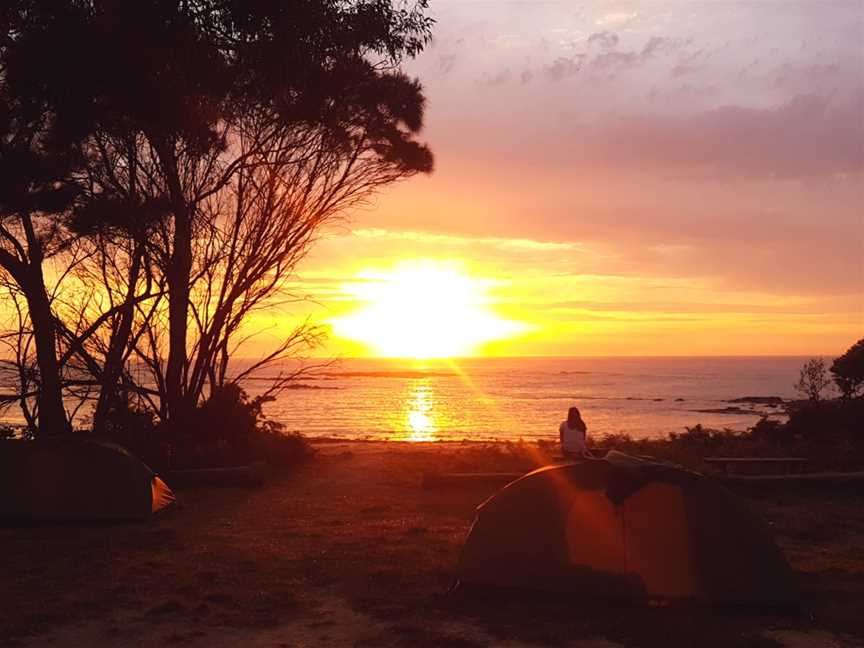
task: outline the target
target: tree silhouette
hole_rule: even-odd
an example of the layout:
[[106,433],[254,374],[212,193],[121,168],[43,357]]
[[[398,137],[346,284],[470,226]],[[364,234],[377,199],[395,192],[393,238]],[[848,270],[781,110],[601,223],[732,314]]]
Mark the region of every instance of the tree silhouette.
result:
[[[122,364],[137,354],[153,369],[160,410],[165,418],[183,418],[201,395],[202,376],[214,376],[213,364],[229,348],[225,335],[237,333],[237,317],[249,312],[243,291],[258,291],[272,272],[286,273],[320,224],[390,182],[432,169],[432,153],[415,139],[422,125],[424,101],[420,85],[397,70],[402,60],[419,52],[428,41],[431,25],[424,0],[392,3],[388,0],[296,0],[289,2],[214,0],[73,1],[61,5],[47,0],[18,0],[1,11],[6,43],[2,61],[4,90],[23,105],[36,101],[45,108],[44,137],[55,149],[77,151],[84,166],[65,170],[79,192],[67,218],[75,231],[97,235],[123,250],[128,263],[108,273],[109,314],[94,315],[92,325],[63,330],[69,349],[102,386],[101,400],[110,400]],[[281,205],[259,201],[253,209],[261,224],[276,213],[290,226],[257,232],[270,237],[273,267],[252,264],[258,277],[239,281],[235,271],[249,261],[254,237],[242,243],[246,260],[218,258],[223,268],[207,280],[221,298],[204,300],[217,311],[202,319],[195,287],[206,277],[213,243],[250,214],[250,203],[238,204],[239,197],[260,195],[258,184],[276,186],[292,197]],[[168,307],[150,304],[144,317],[144,300],[161,303],[163,282]],[[277,251],[284,233],[297,249]],[[162,317],[167,317],[167,345],[160,341]],[[110,319],[110,335],[95,332]],[[94,253],[107,268],[104,247]]]
[[798,382],[794,386],[796,390],[808,398],[811,402],[818,402],[821,398],[822,392],[829,386],[831,381],[828,377],[824,360],[821,358],[810,358],[801,368]]
[[835,359],[830,368],[834,381],[844,398],[852,398],[857,396],[864,387],[864,337],[853,345],[841,356]]
[[[37,398],[38,433],[43,436],[63,433],[69,428],[62,398],[60,368],[57,358],[55,322],[43,271],[44,261],[65,247],[65,241],[55,218],[69,208],[77,194],[77,189],[70,181],[70,176],[80,163],[80,158],[74,146],[59,144],[50,138],[52,114],[47,106],[46,97],[36,89],[25,97],[16,96],[8,82],[8,71],[4,67],[0,76],[0,269],[4,272],[8,290],[20,293],[26,305],[26,317],[15,301],[22,331],[29,320],[35,348],[38,373],[32,377]],[[5,62],[12,44],[7,30],[0,45],[0,58]]]

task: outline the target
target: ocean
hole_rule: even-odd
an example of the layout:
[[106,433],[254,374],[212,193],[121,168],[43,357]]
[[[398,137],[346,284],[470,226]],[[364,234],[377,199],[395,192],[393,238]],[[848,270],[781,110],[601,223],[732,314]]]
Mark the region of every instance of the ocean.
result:
[[[710,428],[744,430],[766,415],[781,418],[784,408],[774,405],[734,401],[748,397],[796,398],[793,386],[805,357],[535,358],[480,358],[422,361],[379,359],[343,359],[314,370],[265,406],[265,413],[290,431],[298,431],[311,437],[416,441],[510,440],[556,439],[559,425],[570,406],[578,406],[592,436],[624,432],[636,438],[662,436],[699,423]],[[0,413],[0,423],[23,424],[19,411],[13,406]],[[244,386],[251,397],[264,391],[266,380],[254,380]],[[75,423],[84,428],[88,423],[84,407]]]
[[[653,358],[477,358],[446,361],[419,361],[368,359],[343,360],[306,377],[266,406],[266,413],[291,431],[297,430],[311,437],[421,441],[556,439],[559,425],[570,406],[579,406],[591,436],[623,432],[637,438],[663,436],[696,424],[716,428],[747,429],[763,416],[783,417],[782,406],[734,401],[746,397],[796,398],[793,386],[804,357],[747,357]],[[260,383],[252,383],[246,390],[253,396],[261,391]]]

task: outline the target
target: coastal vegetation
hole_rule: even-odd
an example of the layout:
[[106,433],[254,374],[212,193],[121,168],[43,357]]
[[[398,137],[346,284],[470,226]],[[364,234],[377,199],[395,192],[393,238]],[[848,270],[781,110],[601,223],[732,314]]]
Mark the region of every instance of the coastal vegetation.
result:
[[[857,342],[845,353],[834,360],[831,366],[832,377],[840,396],[826,399],[825,393],[831,384],[824,359],[818,358],[809,359],[803,364],[795,388],[807,398],[785,402],[778,398],[775,402],[781,403],[786,416],[780,420],[776,416],[764,417],[748,430],[712,429],[696,424],[679,433],[670,433],[665,439],[633,439],[626,435],[611,435],[597,441],[598,445],[624,451],[661,457],[698,469],[704,468],[703,459],[708,456],[751,457],[791,456],[807,458],[807,471],[830,470],[861,470],[864,466],[864,396],[859,393],[864,373],[864,339]],[[751,397],[758,402],[766,397]]]

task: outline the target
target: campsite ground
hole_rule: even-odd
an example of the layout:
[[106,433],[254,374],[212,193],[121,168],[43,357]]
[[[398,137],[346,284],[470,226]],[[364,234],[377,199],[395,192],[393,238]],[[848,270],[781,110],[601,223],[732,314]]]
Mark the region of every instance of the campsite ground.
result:
[[640,608],[601,601],[589,602],[526,594],[445,593],[452,580],[461,545],[473,517],[474,508],[490,494],[489,486],[440,489],[422,488],[422,474],[429,470],[513,470],[522,459],[499,447],[450,444],[354,443],[320,443],[318,456],[297,474],[276,476],[265,486],[182,489],[174,509],[148,523],[85,526],[55,525],[0,529],[0,643],[16,646],[238,646],[486,646],[576,646],[596,648],[620,646],[748,646],[859,646],[864,634],[860,603],[864,596],[864,496],[847,493],[775,493],[747,499],[767,519],[801,580],[806,603],[803,613],[682,608]]

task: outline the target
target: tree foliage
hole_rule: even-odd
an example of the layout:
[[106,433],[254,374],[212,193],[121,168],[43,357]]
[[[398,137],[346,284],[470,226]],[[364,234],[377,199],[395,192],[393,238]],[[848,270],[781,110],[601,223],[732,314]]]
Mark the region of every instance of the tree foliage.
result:
[[[23,311],[37,341],[54,335],[56,373],[63,376],[64,394],[96,399],[96,419],[134,400],[163,419],[180,418],[203,401],[207,393],[248,375],[248,369],[231,371],[231,359],[250,332],[243,326],[254,311],[288,299],[287,282],[322,226],[392,182],[432,169],[432,152],[416,138],[422,127],[425,102],[420,84],[399,71],[404,58],[416,55],[428,42],[431,26],[426,0],[294,0],[287,2],[219,0],[70,1],[14,0],[0,9],[3,128],[0,167],[12,171],[0,180],[0,216],[38,218],[44,232],[36,243],[62,251],[64,288],[45,301],[38,323],[29,304]],[[252,366],[254,370],[293,353],[317,338],[316,330],[301,326]],[[34,257],[20,243],[28,234],[5,229],[4,242],[40,267],[45,254]],[[50,363],[39,363],[37,375],[44,385]],[[29,283],[45,286],[41,274]]]
[[833,361],[830,370],[834,381],[844,398],[852,398],[864,394],[864,337],[847,350],[844,354]]

